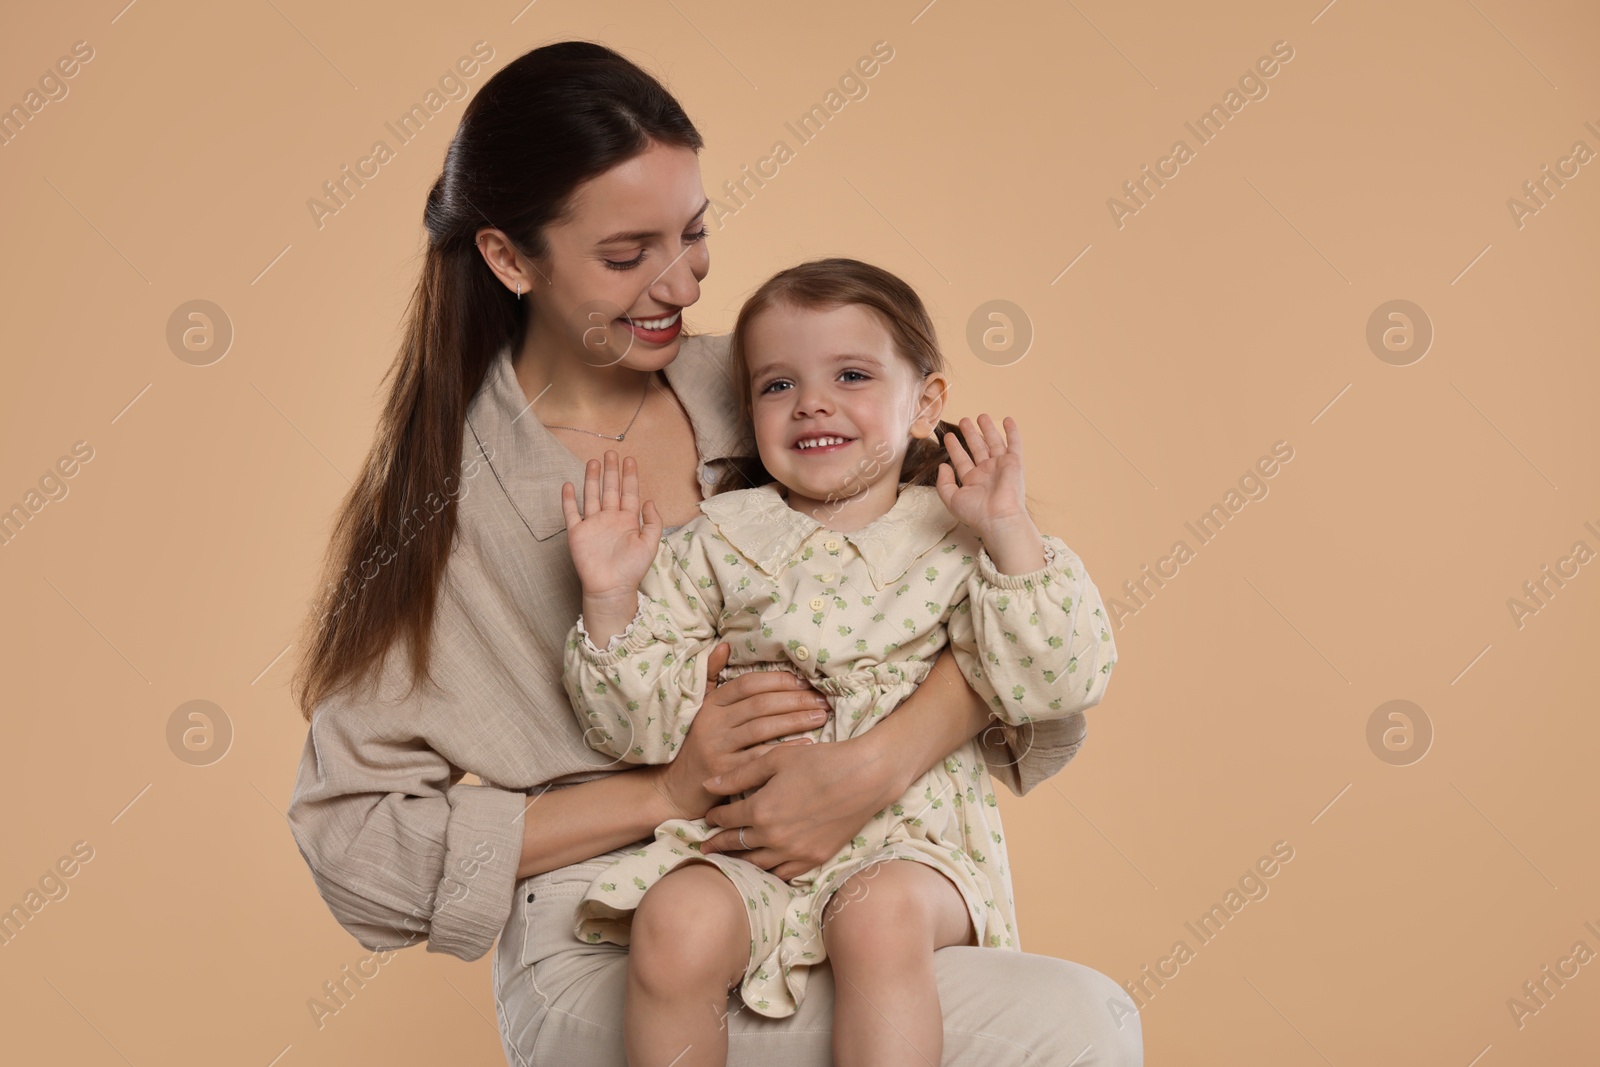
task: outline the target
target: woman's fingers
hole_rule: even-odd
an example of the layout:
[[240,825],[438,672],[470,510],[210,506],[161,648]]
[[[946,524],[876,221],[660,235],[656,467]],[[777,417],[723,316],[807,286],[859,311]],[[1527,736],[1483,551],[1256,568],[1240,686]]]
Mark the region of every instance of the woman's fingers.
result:
[[700,854],[717,853],[731,853],[763,869],[771,871],[786,882],[818,865],[807,861],[788,859],[776,848],[756,846],[755,831],[746,827],[746,841],[751,847],[747,849],[740,844],[737,828],[726,829],[699,845]]
[[[780,742],[772,742],[758,747],[759,752],[732,769],[704,781],[701,786],[709,792],[729,796],[757,789],[777,772],[777,762],[771,757],[774,750],[791,746],[816,744],[809,738],[803,737]],[[713,819],[708,812],[707,819],[715,825],[728,826],[748,825],[737,820],[748,818],[745,809],[741,808],[735,813],[728,813],[723,806],[711,810],[723,812],[719,818]],[[747,801],[737,801],[741,805]]]
[[723,703],[731,704],[762,693],[787,691],[800,692],[810,688],[803,678],[787,670],[774,669],[746,672],[720,685],[717,691]]
[[763,848],[756,848],[752,830],[746,828],[747,843],[751,846],[748,850],[740,843],[737,828],[729,828],[700,844],[699,849],[702,854],[713,853],[731,853],[763,867],[780,859],[774,850]]
[[828,711],[827,707],[815,705],[808,699],[800,709],[764,715],[751,719],[732,731],[730,735],[741,750],[753,748],[819,727],[826,721]]
[[[714,794],[731,796],[757,788],[777,772],[773,761],[757,756],[732,769],[707,779],[702,784],[702,788]],[[735,827],[749,824],[749,798],[714,807],[706,813],[705,818],[712,825],[723,827]]]
[[708,688],[707,693],[714,691],[709,687],[715,685],[716,678],[725,667],[731,655],[731,646],[725,641],[719,643],[711,650],[706,659]]
[[739,850],[736,832],[723,831],[700,843],[699,850],[702,855],[713,853],[735,852]]
[[780,858],[778,853],[770,849],[753,849],[747,852],[740,853],[740,857],[765,870],[777,863]]
[[816,865],[793,861],[789,861],[770,868],[765,867],[765,864],[759,864],[770,871],[774,876],[786,881],[791,881]]
[[[808,685],[797,686],[783,678],[795,678],[786,671],[748,671],[717,689],[718,700],[728,711],[727,726],[733,730],[764,722],[774,716],[783,716],[814,710],[827,711],[827,700]],[[761,736],[752,733],[750,744],[795,732],[779,722],[773,729],[760,725]],[[819,720],[801,725],[801,729],[821,724]],[[764,675],[777,675],[777,678],[758,678]]]
[[[713,806],[704,816],[708,825],[719,828],[733,828],[749,825],[751,800],[743,799]],[[707,787],[709,792],[721,792],[720,784],[715,790]]]

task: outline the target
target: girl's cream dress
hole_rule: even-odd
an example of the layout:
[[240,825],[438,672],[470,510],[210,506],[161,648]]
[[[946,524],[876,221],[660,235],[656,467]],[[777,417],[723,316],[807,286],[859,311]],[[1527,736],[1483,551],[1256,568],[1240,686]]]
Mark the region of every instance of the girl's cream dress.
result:
[[[565,683],[590,745],[625,762],[658,764],[672,760],[705,694],[703,655],[722,640],[732,649],[722,681],[748,671],[782,669],[799,674],[830,699],[835,715],[806,736],[827,742],[858,736],[891,712],[929,674],[931,659],[948,642],[962,675],[1008,725],[1064,716],[1099,703],[1117,655],[1099,594],[1080,561],[1059,538],[1045,534],[1046,567],[1024,575],[999,574],[974,531],[954,519],[932,486],[905,486],[890,511],[858,532],[838,533],[787,505],[777,482],[706,499],[698,516],[664,538],[640,589],[640,613],[603,651],[591,643],[580,618],[566,641]],[[580,939],[628,944],[632,911],[655,880],[685,862],[711,862],[724,872],[747,900],[751,951],[740,993],[752,1010],[770,1017],[790,1016],[803,998],[809,967],[826,958],[818,920],[829,897],[849,876],[879,861],[895,858],[924,863],[946,875],[964,897],[980,946],[1021,949],[996,795],[976,737],[917,780],[898,801],[880,811],[835,858],[787,883],[737,855],[699,854],[697,845],[720,831],[700,819],[667,821],[653,838],[597,877],[579,904],[575,930]],[[870,871],[851,892],[870,894]]]

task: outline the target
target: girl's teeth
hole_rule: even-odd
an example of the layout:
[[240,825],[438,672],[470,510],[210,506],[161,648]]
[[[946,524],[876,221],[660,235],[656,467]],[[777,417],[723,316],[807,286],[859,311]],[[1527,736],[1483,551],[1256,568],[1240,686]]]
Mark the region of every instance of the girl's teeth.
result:
[[832,445],[845,442],[843,438],[832,437],[832,438],[817,439],[803,442],[798,446],[802,449]]

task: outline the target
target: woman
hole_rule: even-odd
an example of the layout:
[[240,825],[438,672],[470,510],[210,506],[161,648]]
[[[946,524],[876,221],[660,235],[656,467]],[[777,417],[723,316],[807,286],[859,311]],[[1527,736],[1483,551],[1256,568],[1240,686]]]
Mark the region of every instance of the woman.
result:
[[[735,851],[786,879],[829,858],[912,780],[980,731],[991,770],[1019,794],[1061,768],[1083,741],[1081,717],[1023,732],[999,728],[947,658],[896,714],[858,739],[831,744],[773,743],[820,723],[827,703],[788,672],[753,672],[711,689],[674,763],[618,767],[585,744],[560,682],[564,638],[578,612],[580,587],[566,548],[559,490],[612,447],[633,458],[668,527],[688,521],[721,472],[750,450],[739,437],[723,338],[683,338],[681,316],[708,270],[698,134],[675,100],[650,76],[603,46],[568,41],[532,51],[494,75],[468,106],[427,203],[428,252],[374,448],[338,519],[328,557],[329,586],[308,638],[296,690],[311,726],[289,815],[296,839],[334,916],[369,949],[416,943],[475,960],[500,936],[494,967],[499,1024],[510,1063],[624,1064],[621,1024],[628,950],[578,942],[571,932],[575,900],[597,872],[668,818],[704,816],[725,829],[705,848]],[[1105,975],[1063,960],[971,947],[936,954],[948,1063],[1140,1063],[1138,1020],[1117,1023],[1107,1002],[1127,999]],[[783,1020],[729,1013],[729,1064],[827,1064],[832,994],[823,966],[804,1011]],[[635,1050],[635,1062],[670,1064],[684,1049]],[[725,646],[706,665],[713,679],[727,660]]]

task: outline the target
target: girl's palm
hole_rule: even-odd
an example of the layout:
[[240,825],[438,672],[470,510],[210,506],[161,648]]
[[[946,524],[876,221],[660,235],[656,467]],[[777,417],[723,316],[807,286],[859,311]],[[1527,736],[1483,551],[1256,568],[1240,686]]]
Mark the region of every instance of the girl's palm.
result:
[[987,413],[980,414],[976,427],[970,418],[963,418],[958,425],[971,451],[971,456],[953,434],[947,434],[943,441],[951,461],[939,465],[936,488],[949,511],[960,521],[982,532],[1026,515],[1022,440],[1019,427],[1011,416],[1004,419],[1004,434]]
[[591,459],[586,463],[583,508],[580,512],[571,481],[562,484],[562,506],[569,537],[569,550],[588,596],[622,595],[636,590],[657,554],[664,526],[652,500],[644,502],[641,529],[637,464],[631,456],[622,461],[619,481],[616,451],[606,450],[603,464]]

